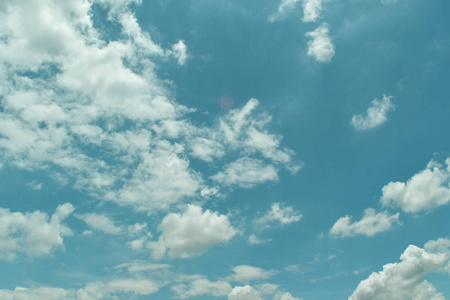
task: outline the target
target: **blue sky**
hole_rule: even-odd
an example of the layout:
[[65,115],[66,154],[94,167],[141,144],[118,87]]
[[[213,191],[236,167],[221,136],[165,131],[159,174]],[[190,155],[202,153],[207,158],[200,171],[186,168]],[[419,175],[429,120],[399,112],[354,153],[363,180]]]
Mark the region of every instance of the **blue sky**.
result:
[[450,163],[449,116],[450,22],[448,1],[390,0],[345,1],[335,0],[184,1],[94,0],[5,0],[0,6],[0,124],[0,298],[49,300],[154,299],[303,300],[340,299],[361,300],[446,299],[450,298]]

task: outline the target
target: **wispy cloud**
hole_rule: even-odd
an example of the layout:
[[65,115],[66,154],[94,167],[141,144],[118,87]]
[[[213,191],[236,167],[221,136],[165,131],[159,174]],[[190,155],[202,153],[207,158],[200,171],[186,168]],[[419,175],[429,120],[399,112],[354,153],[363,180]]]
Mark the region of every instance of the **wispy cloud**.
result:
[[374,99],[371,104],[371,106],[367,110],[366,116],[359,114],[353,116],[351,122],[352,126],[357,130],[365,130],[373,128],[379,126],[387,121],[387,113],[391,111],[395,110],[395,105],[391,101],[394,96],[389,96],[383,95],[383,100]]

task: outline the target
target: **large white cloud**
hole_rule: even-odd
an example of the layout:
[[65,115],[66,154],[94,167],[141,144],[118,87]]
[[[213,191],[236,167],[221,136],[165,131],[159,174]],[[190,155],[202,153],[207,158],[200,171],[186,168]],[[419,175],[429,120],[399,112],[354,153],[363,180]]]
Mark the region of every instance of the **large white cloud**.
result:
[[400,257],[401,262],[383,265],[383,270],[377,273],[373,273],[366,279],[360,282],[357,288],[349,298],[349,300],[382,300],[386,299],[397,300],[404,300],[411,299],[418,300],[422,299],[445,300],[442,294],[436,293],[435,287],[430,283],[424,279],[424,276],[435,271],[449,260],[450,256],[450,252],[440,252],[428,251],[411,244]]
[[357,130],[365,130],[373,128],[379,126],[387,121],[386,114],[391,111],[395,110],[395,105],[391,101],[393,97],[384,95],[382,100],[374,99],[371,104],[371,106],[367,110],[366,116],[360,114],[356,115],[353,115],[351,122],[352,126]]
[[328,23],[323,23],[312,32],[307,32],[306,36],[312,38],[308,43],[308,55],[314,57],[317,61],[322,63],[331,61],[335,54],[335,48],[329,35]]
[[401,208],[404,212],[413,213],[424,211],[429,211],[446,204],[450,202],[450,158],[447,158],[444,166],[433,160],[428,164],[426,169],[421,171],[413,176],[406,182],[390,182],[382,188],[383,195],[380,200],[383,206],[392,206]]
[[165,216],[158,228],[161,233],[157,242],[151,242],[146,246],[152,250],[154,259],[161,259],[167,251],[170,258],[185,258],[198,255],[214,245],[220,243],[228,241],[236,234],[236,230],[231,226],[227,216],[208,210],[203,212],[201,207],[192,205],[188,205],[187,210],[182,214],[172,213]]
[[378,233],[382,232],[389,231],[394,223],[400,224],[399,217],[399,212],[393,215],[389,215],[387,211],[376,213],[375,209],[369,208],[364,211],[364,214],[361,220],[351,223],[351,216],[346,216],[339,219],[333,226],[330,230],[330,235],[337,237],[352,237],[357,235],[361,235],[372,236]]
[[50,219],[46,213],[39,211],[35,211],[31,213],[11,212],[8,209],[0,208],[0,259],[5,259],[10,260],[15,258],[18,254],[23,253],[29,256],[40,256],[48,254],[57,248],[63,248],[63,237],[72,235],[72,231],[62,223],[73,212],[74,208],[70,203],[59,205]]
[[322,6],[322,0],[303,0],[303,9],[304,11],[303,22],[315,22],[319,19]]
[[232,289],[228,296],[228,300],[262,300],[260,293],[252,287],[248,285],[244,285],[246,286],[237,286]]
[[[2,110],[0,114],[0,151],[2,163],[29,170],[44,169],[60,182],[88,192],[93,197],[130,206],[139,211],[167,210],[182,201],[207,195],[205,191],[217,190],[217,187],[209,187],[202,174],[192,169],[190,160],[193,156],[211,164],[223,159],[242,158],[238,162],[247,162],[267,172],[266,177],[253,179],[250,184],[235,178],[233,185],[252,185],[276,179],[280,165],[295,173],[300,167],[291,160],[294,154],[290,149],[280,147],[281,136],[271,133],[268,127],[271,118],[265,113],[256,113],[257,99],[251,99],[242,109],[233,109],[210,126],[200,127],[193,125],[188,115],[192,110],[174,102],[168,84],[159,78],[154,70],[156,57],[174,58],[183,65],[187,57],[186,46],[182,41],[175,42],[172,48],[164,49],[152,40],[151,36],[140,27],[135,16],[127,5],[135,1],[95,0],[107,9],[109,20],[116,23],[121,30],[116,40],[106,41],[101,39],[103,33],[93,26],[93,2],[82,0],[65,2],[53,0],[33,1],[8,1],[0,7],[2,22],[0,29],[0,60],[1,68],[0,95],[2,99]],[[212,185],[231,185],[227,180],[215,180]]]

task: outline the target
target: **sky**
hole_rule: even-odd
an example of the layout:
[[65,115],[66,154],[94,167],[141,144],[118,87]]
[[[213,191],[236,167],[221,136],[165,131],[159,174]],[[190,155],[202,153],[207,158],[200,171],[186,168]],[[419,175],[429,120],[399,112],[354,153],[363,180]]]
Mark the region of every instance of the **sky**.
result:
[[392,0],[182,0],[3,0],[0,4],[0,234],[0,298],[7,300],[97,300],[104,299],[357,300],[450,300],[450,84],[450,1]]

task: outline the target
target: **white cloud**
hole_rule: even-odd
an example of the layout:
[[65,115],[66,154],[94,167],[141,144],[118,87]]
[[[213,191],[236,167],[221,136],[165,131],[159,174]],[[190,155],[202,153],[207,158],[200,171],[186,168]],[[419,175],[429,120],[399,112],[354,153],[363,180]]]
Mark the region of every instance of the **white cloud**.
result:
[[265,243],[270,241],[269,239],[265,239],[263,240],[259,238],[254,234],[251,234],[248,239],[249,244],[251,245],[255,245]]
[[227,280],[232,281],[246,283],[256,280],[267,279],[269,278],[277,272],[270,270],[265,270],[261,268],[247,265],[240,265],[232,268],[233,273],[231,276],[227,277]]
[[389,96],[383,95],[383,100],[373,99],[371,106],[367,110],[366,116],[360,115],[362,114],[357,115],[353,115],[351,122],[352,126],[357,130],[365,130],[373,128],[379,126],[387,121],[386,114],[391,111],[395,110],[395,105],[391,103],[393,97]]
[[23,300],[75,300],[74,294],[74,290],[67,290],[60,288],[46,288],[48,287],[30,288],[16,287],[14,291],[8,290],[0,290],[0,298],[3,300],[14,300],[18,299]]
[[78,215],[74,215],[78,218],[84,221],[90,227],[97,230],[110,234],[117,234],[121,233],[122,229],[121,227],[116,225],[114,221],[105,215],[93,213],[86,213],[88,214]]
[[270,165],[265,165],[262,160],[255,159],[244,157],[226,165],[224,172],[220,172],[210,178],[226,186],[231,186],[236,185],[245,188],[251,188],[258,184],[270,181],[278,181],[278,173],[274,166]]
[[312,38],[312,40],[308,41],[308,55],[313,57],[319,62],[328,62],[332,59],[335,54],[335,48],[329,35],[328,23],[323,23],[317,28],[311,32],[307,32],[305,36]]
[[183,299],[191,297],[209,295],[216,297],[220,297],[227,296],[232,289],[231,285],[227,282],[223,281],[218,281],[212,282],[205,278],[201,278],[190,281],[188,284],[179,284],[172,286],[172,290],[176,293],[177,297]]
[[262,300],[260,293],[252,287],[248,285],[244,285],[246,286],[237,286],[232,289],[228,296],[228,300]]
[[259,218],[254,220],[255,223],[263,225],[268,225],[269,223],[278,221],[282,225],[284,225],[300,221],[303,215],[295,211],[295,210],[292,206],[282,207],[285,205],[282,203],[274,203],[269,211],[263,216]]
[[413,213],[424,211],[429,211],[446,204],[450,202],[450,158],[447,158],[445,162],[446,167],[433,160],[428,164],[426,169],[421,171],[413,176],[406,182],[390,182],[382,188],[383,195],[380,200],[383,206],[392,206],[401,208],[404,212]]
[[137,273],[149,271],[161,270],[171,268],[171,265],[167,264],[158,264],[150,263],[143,261],[132,261],[134,262],[121,264],[113,268],[116,269],[122,269],[126,268],[129,274],[130,273]]
[[63,248],[63,237],[72,235],[72,231],[62,223],[73,212],[74,208],[69,202],[58,206],[54,214],[49,218],[47,214],[40,211],[35,211],[31,213],[10,212],[8,209],[0,208],[0,259],[5,259],[10,260],[15,258],[20,253],[24,253],[29,256],[42,256],[50,253],[56,248]]
[[450,253],[432,253],[411,244],[400,257],[401,262],[387,264],[383,266],[383,270],[377,273],[373,273],[366,279],[360,282],[357,288],[349,298],[349,300],[382,300],[386,299],[399,300],[404,300],[408,299],[419,300],[431,299],[436,300],[445,300],[442,294],[437,294],[434,286],[423,278],[428,274],[434,272],[450,259]]
[[302,298],[298,298],[291,295],[290,293],[286,292],[285,293],[279,292],[281,293],[277,293],[274,297],[274,300],[302,300]]
[[317,22],[320,16],[322,0],[303,0],[302,4],[303,6],[304,13],[303,22]]
[[172,213],[165,216],[158,228],[161,233],[157,242],[151,242],[146,245],[153,251],[153,259],[161,259],[167,251],[170,258],[185,258],[198,255],[214,245],[220,243],[230,240],[236,233],[235,229],[231,225],[227,216],[218,214],[209,210],[202,212],[202,208],[194,205],[188,205],[187,210],[182,214]]
[[269,21],[272,22],[282,18],[291,11],[294,10],[298,2],[302,1],[300,0],[282,0],[278,7],[277,11],[268,18]]
[[352,237],[357,235],[361,235],[372,236],[378,233],[382,232],[389,231],[394,223],[400,224],[399,217],[399,213],[392,215],[385,211],[383,212],[376,213],[375,209],[371,208],[367,208],[364,212],[362,219],[356,222],[351,223],[351,217],[347,216],[340,218],[333,226],[330,230],[330,233],[332,236],[344,238],[345,237]]
[[188,56],[187,53],[187,47],[185,44],[183,40],[179,40],[178,43],[174,44],[172,47],[172,53],[177,60],[179,65],[184,65],[186,61]]

